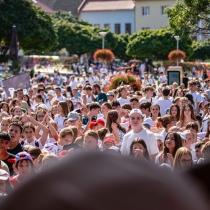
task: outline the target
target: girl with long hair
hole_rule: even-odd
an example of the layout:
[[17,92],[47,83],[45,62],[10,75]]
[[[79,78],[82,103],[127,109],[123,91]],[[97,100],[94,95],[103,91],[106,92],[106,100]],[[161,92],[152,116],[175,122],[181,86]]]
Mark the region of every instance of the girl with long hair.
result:
[[179,134],[175,132],[168,132],[165,138],[164,143],[164,148],[162,153],[156,156],[155,163],[159,165],[162,165],[160,164],[165,163],[171,166],[172,166],[174,157],[175,157],[176,152],[181,146],[182,148],[182,142],[181,138]]
[[[193,108],[191,104],[186,104],[188,105],[183,105],[182,111],[181,112],[180,119],[177,123],[177,126],[184,130],[185,130],[186,125],[190,122],[197,122],[195,117]],[[198,122],[199,131],[200,130],[200,126]]]
[[182,147],[178,149],[175,156],[173,163],[173,171],[180,172],[184,170],[186,170],[190,168],[191,166],[192,168],[193,162],[192,155],[189,149],[185,148],[186,147]]
[[145,142],[143,139],[139,138],[135,138],[132,142],[130,146],[130,156],[137,158],[140,158],[144,160],[150,161],[150,158],[146,143]]
[[66,101],[68,108],[68,112],[70,112],[74,110],[74,106],[72,101],[70,99],[66,99]]
[[51,105],[50,111],[50,115],[53,120],[55,116],[56,115],[58,114],[58,110],[57,105],[53,105],[52,107]]
[[155,120],[156,122],[157,118],[161,116],[160,111],[160,106],[157,104],[152,104],[150,109],[151,113],[150,117],[147,118],[143,121],[146,122],[149,124],[150,124],[151,127],[155,125]]
[[102,104],[101,108],[101,112],[103,115],[104,116],[100,119],[104,119],[102,120],[106,121],[107,117],[109,111],[112,110],[112,107],[110,103],[106,102]]
[[68,109],[67,103],[63,101],[62,101],[58,103],[58,108],[57,106],[58,110],[58,114],[55,116],[54,120],[58,125],[58,131],[59,131],[64,128],[63,122],[64,120],[67,116],[69,112]]
[[29,96],[26,94],[24,94],[23,97],[23,101],[27,102],[28,106],[31,107],[30,100]]
[[114,134],[116,138],[116,144],[117,142],[118,146],[122,146],[121,145],[123,138],[124,134],[126,133],[126,129],[122,126],[120,124],[120,119],[117,111],[115,110],[110,110],[107,115],[106,126],[106,127],[109,131],[109,132]]
[[175,122],[178,122],[180,117],[180,107],[178,105],[174,104],[172,104],[170,108],[169,113],[172,117],[173,116]]

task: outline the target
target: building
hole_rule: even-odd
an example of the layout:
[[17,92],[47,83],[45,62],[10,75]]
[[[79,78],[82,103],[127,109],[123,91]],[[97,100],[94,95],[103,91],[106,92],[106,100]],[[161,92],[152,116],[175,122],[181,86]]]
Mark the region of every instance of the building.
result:
[[84,0],[81,4],[78,9],[79,15],[80,18],[91,23],[95,26],[99,26],[103,28],[111,28],[109,29],[117,34],[122,34],[126,33],[133,34],[134,32],[134,9],[135,5],[133,1],[131,0]]
[[176,1],[177,0],[135,0],[135,31],[141,30],[144,29],[159,29],[162,27],[166,27],[169,25],[167,15],[164,14],[164,10],[166,7],[170,7],[174,5]]
[[39,7],[44,11],[49,14],[54,14],[55,12],[55,11],[40,1],[38,0],[32,0],[32,4],[33,3]]
[[72,14],[73,15],[78,16],[78,8],[80,4],[81,4],[83,0],[38,0],[41,2],[51,8],[55,11],[57,11],[61,10],[66,11]]

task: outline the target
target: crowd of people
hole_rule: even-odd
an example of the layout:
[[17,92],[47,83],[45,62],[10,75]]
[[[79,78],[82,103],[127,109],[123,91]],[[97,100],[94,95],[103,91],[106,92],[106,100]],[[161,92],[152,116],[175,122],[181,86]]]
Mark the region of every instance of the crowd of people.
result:
[[[29,178],[50,168],[58,163],[67,156],[77,153],[83,153],[87,151],[99,151],[107,154],[112,153],[142,160],[148,163],[153,163],[161,167],[167,168],[175,173],[183,171],[203,162],[210,158],[210,89],[210,79],[206,79],[204,84],[200,83],[199,79],[193,79],[179,85],[175,82],[172,86],[167,85],[164,66],[160,68],[159,84],[145,71],[143,77],[141,90],[135,92],[131,86],[121,84],[116,89],[104,92],[103,78],[108,83],[113,74],[107,71],[104,65],[100,70],[95,72],[91,65],[88,77],[84,76],[78,80],[67,75],[66,80],[61,82],[59,73],[55,72],[52,81],[45,81],[38,75],[31,80],[31,87],[27,90],[27,94],[21,89],[17,89],[12,97],[4,97],[0,105],[0,125],[1,129],[0,136],[0,193],[9,194]],[[125,70],[121,69],[116,71],[113,75],[125,74]]]

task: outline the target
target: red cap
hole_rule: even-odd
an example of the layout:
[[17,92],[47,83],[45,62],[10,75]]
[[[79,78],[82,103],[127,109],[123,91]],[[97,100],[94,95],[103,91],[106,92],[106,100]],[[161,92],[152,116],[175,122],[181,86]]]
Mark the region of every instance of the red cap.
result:
[[108,143],[106,142],[111,143],[114,145],[115,145],[114,139],[110,138],[106,138],[103,142],[104,143]]
[[67,150],[63,150],[59,152],[58,157],[61,159],[67,155],[68,151]]
[[90,124],[90,129],[92,129],[96,124],[97,126],[97,121],[92,121]]
[[96,124],[102,124],[100,125],[105,126],[105,124],[104,120],[100,119],[99,118],[96,122],[98,123]]

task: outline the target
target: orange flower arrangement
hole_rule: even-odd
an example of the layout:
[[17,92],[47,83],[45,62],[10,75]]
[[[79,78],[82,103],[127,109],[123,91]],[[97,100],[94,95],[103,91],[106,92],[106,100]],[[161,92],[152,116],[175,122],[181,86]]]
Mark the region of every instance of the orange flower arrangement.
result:
[[186,55],[184,51],[180,50],[173,50],[169,53],[168,57],[170,61],[174,61],[178,60],[185,59]]
[[98,61],[98,60],[100,61],[107,62],[109,63],[113,61],[114,57],[114,55],[112,51],[108,49],[99,49],[97,50],[96,50],[93,57],[94,57],[94,60]]
[[109,82],[105,87],[105,92],[109,91],[110,90],[116,89],[121,86],[125,85],[129,85],[134,89],[132,90],[137,91],[141,90],[141,85],[142,83],[140,79],[135,77],[135,76],[129,73],[129,74],[122,75],[118,75],[113,77],[109,80]]

